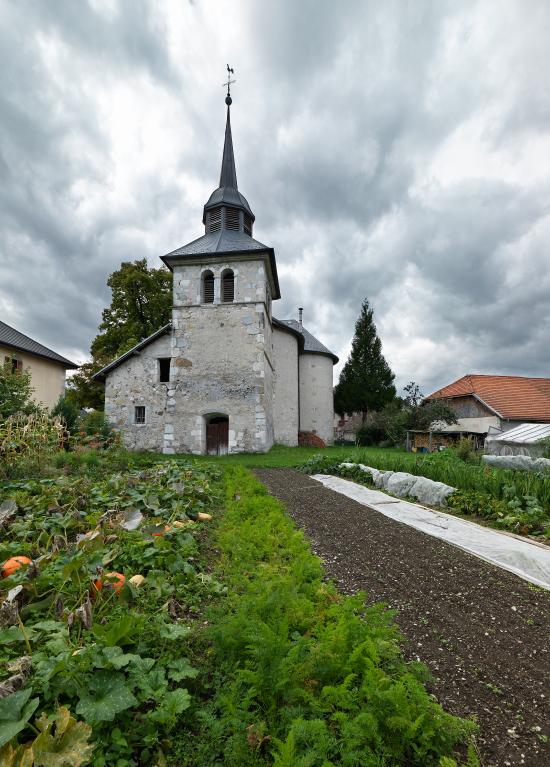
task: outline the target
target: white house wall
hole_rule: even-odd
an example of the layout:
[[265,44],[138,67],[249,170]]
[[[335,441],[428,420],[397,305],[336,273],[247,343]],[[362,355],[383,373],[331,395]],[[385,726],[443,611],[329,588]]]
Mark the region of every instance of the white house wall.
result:
[[334,436],[333,421],[334,414],[333,399],[333,360],[328,356],[311,353],[304,353],[299,356],[300,384],[300,430],[314,432],[328,444],[332,444]]
[[274,401],[273,405],[274,437],[275,443],[290,446],[298,445],[298,339],[290,333],[279,330],[275,327],[273,333],[274,385]]

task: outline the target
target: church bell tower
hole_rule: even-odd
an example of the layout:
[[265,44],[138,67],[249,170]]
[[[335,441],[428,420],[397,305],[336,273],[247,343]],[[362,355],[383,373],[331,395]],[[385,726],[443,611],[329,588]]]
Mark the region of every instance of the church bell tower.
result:
[[271,301],[280,297],[274,250],[252,237],[255,218],[248,202],[238,188],[232,137],[230,113],[232,101],[228,78],[226,125],[219,186],[210,195],[203,212],[204,235],[162,258],[173,274],[172,350],[168,396],[165,411],[165,452],[221,453],[267,451],[273,444],[273,335]]

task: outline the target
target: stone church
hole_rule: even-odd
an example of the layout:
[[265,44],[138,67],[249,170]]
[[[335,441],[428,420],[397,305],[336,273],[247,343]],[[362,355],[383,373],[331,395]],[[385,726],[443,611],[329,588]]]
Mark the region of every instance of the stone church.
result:
[[176,453],[266,452],[273,444],[298,445],[298,432],[313,432],[330,444],[333,438],[333,366],[339,359],[302,326],[301,309],[299,320],[279,320],[272,316],[272,302],[281,297],[274,250],[253,238],[254,215],[245,197],[238,189],[230,120],[231,97],[228,89],[226,127],[219,187],[212,193],[203,210],[204,235],[161,258],[173,274],[173,320],[97,373],[96,379],[105,382],[105,413],[109,421],[119,430],[127,448]]

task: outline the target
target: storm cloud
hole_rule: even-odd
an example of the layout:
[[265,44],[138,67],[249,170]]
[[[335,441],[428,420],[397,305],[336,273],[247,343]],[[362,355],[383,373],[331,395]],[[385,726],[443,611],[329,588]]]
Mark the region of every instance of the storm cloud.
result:
[[122,261],[145,257],[156,267],[160,256],[201,235],[202,206],[218,182],[225,114],[223,83],[227,61],[236,69],[232,119],[239,186],[256,214],[255,237],[275,248],[283,297],[273,308],[277,317],[290,318],[304,305],[304,324],[345,361],[362,299],[370,300],[387,358],[401,386],[414,378],[426,393],[468,372],[549,376],[550,296],[550,95],[545,84],[550,66],[550,5],[544,0],[490,2],[331,2],[327,0],[210,2],[171,0],[25,0],[15,3],[3,0],[0,13],[0,318],[72,359],[84,361],[109,297],[106,278]]

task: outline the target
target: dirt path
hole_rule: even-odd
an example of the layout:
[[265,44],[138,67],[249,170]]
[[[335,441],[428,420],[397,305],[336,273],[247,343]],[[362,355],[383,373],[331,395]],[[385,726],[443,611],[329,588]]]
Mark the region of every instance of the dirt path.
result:
[[478,741],[483,767],[506,767],[511,766],[550,767],[550,594],[455,547],[392,520],[321,485],[312,478],[289,469],[256,470],[256,474],[274,496],[282,501],[299,527],[303,528],[330,576],[345,594],[365,589],[371,602],[381,601],[399,611],[397,619],[406,640],[404,650],[408,658],[423,661],[430,669],[435,679],[432,690],[447,711],[464,717],[475,715],[481,729]]

